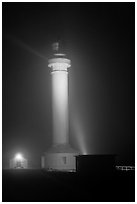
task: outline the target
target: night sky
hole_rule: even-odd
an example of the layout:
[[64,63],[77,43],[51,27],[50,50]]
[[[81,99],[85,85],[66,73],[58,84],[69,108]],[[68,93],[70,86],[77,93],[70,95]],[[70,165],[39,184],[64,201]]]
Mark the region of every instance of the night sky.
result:
[[3,142],[3,168],[8,167],[9,163],[9,159],[13,157],[15,153],[20,152],[28,159],[30,167],[40,167],[40,158],[44,151],[49,148],[52,142],[51,78],[48,66],[48,61],[51,51],[51,43],[60,40],[62,48],[72,62],[72,66],[69,70],[69,99],[70,121],[70,142],[74,148],[80,149],[80,145],[86,149],[87,153],[94,154],[117,154],[117,164],[126,165],[134,165],[135,139],[135,74],[135,3],[48,3],[44,3],[2,3],[2,38],[3,42],[2,59],[2,75],[3,79],[2,84],[2,103],[3,116],[2,120],[3,132],[2,140]]

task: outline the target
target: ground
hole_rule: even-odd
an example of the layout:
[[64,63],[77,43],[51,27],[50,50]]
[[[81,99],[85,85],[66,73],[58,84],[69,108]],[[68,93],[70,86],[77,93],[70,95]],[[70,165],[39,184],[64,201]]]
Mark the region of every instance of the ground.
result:
[[135,178],[134,171],[122,172],[124,171],[117,171],[112,174],[87,173],[77,173],[49,172],[39,169],[16,169],[12,170],[3,170],[2,195],[2,201],[5,202],[49,202],[47,201],[57,202],[61,201],[68,202],[76,201],[79,202],[83,201],[100,202],[128,202],[135,201]]

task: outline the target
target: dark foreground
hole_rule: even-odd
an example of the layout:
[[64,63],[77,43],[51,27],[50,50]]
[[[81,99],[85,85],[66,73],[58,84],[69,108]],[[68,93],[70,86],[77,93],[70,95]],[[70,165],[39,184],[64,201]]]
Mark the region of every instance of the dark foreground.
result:
[[135,178],[134,171],[129,171],[125,172],[121,171],[117,171],[110,175],[106,174],[96,174],[92,175],[76,173],[59,173],[48,172],[41,170],[31,170],[33,169],[23,170],[20,169],[16,170],[3,170],[2,195],[2,201],[5,202],[46,202],[50,201],[55,202],[62,201],[67,202],[75,202],[75,201],[79,202],[83,201],[102,202],[131,202],[135,201]]

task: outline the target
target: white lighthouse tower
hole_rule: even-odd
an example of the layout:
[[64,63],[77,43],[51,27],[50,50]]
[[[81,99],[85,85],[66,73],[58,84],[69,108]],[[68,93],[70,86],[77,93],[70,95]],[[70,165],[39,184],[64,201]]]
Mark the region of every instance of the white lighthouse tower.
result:
[[74,156],[78,155],[78,152],[69,146],[69,127],[68,94],[68,68],[71,67],[71,62],[70,60],[66,58],[66,55],[59,52],[59,43],[54,43],[53,46],[53,56],[52,58],[48,60],[48,67],[50,67],[51,71],[52,93],[52,117],[53,139],[53,143],[51,148],[46,151],[42,157],[42,162],[41,160],[42,167],[48,170],[71,171],[75,171],[76,167],[76,157]]

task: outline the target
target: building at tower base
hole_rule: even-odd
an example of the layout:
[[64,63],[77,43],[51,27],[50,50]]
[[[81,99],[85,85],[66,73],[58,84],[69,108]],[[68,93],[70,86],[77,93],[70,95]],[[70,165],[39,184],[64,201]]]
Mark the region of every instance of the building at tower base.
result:
[[45,152],[41,159],[42,159],[41,164],[42,165],[41,167],[49,171],[63,171],[72,172],[76,171],[76,157],[78,154],[79,153],[75,150],[71,148],[69,144],[62,144],[58,145],[55,145],[50,148],[50,149]]

